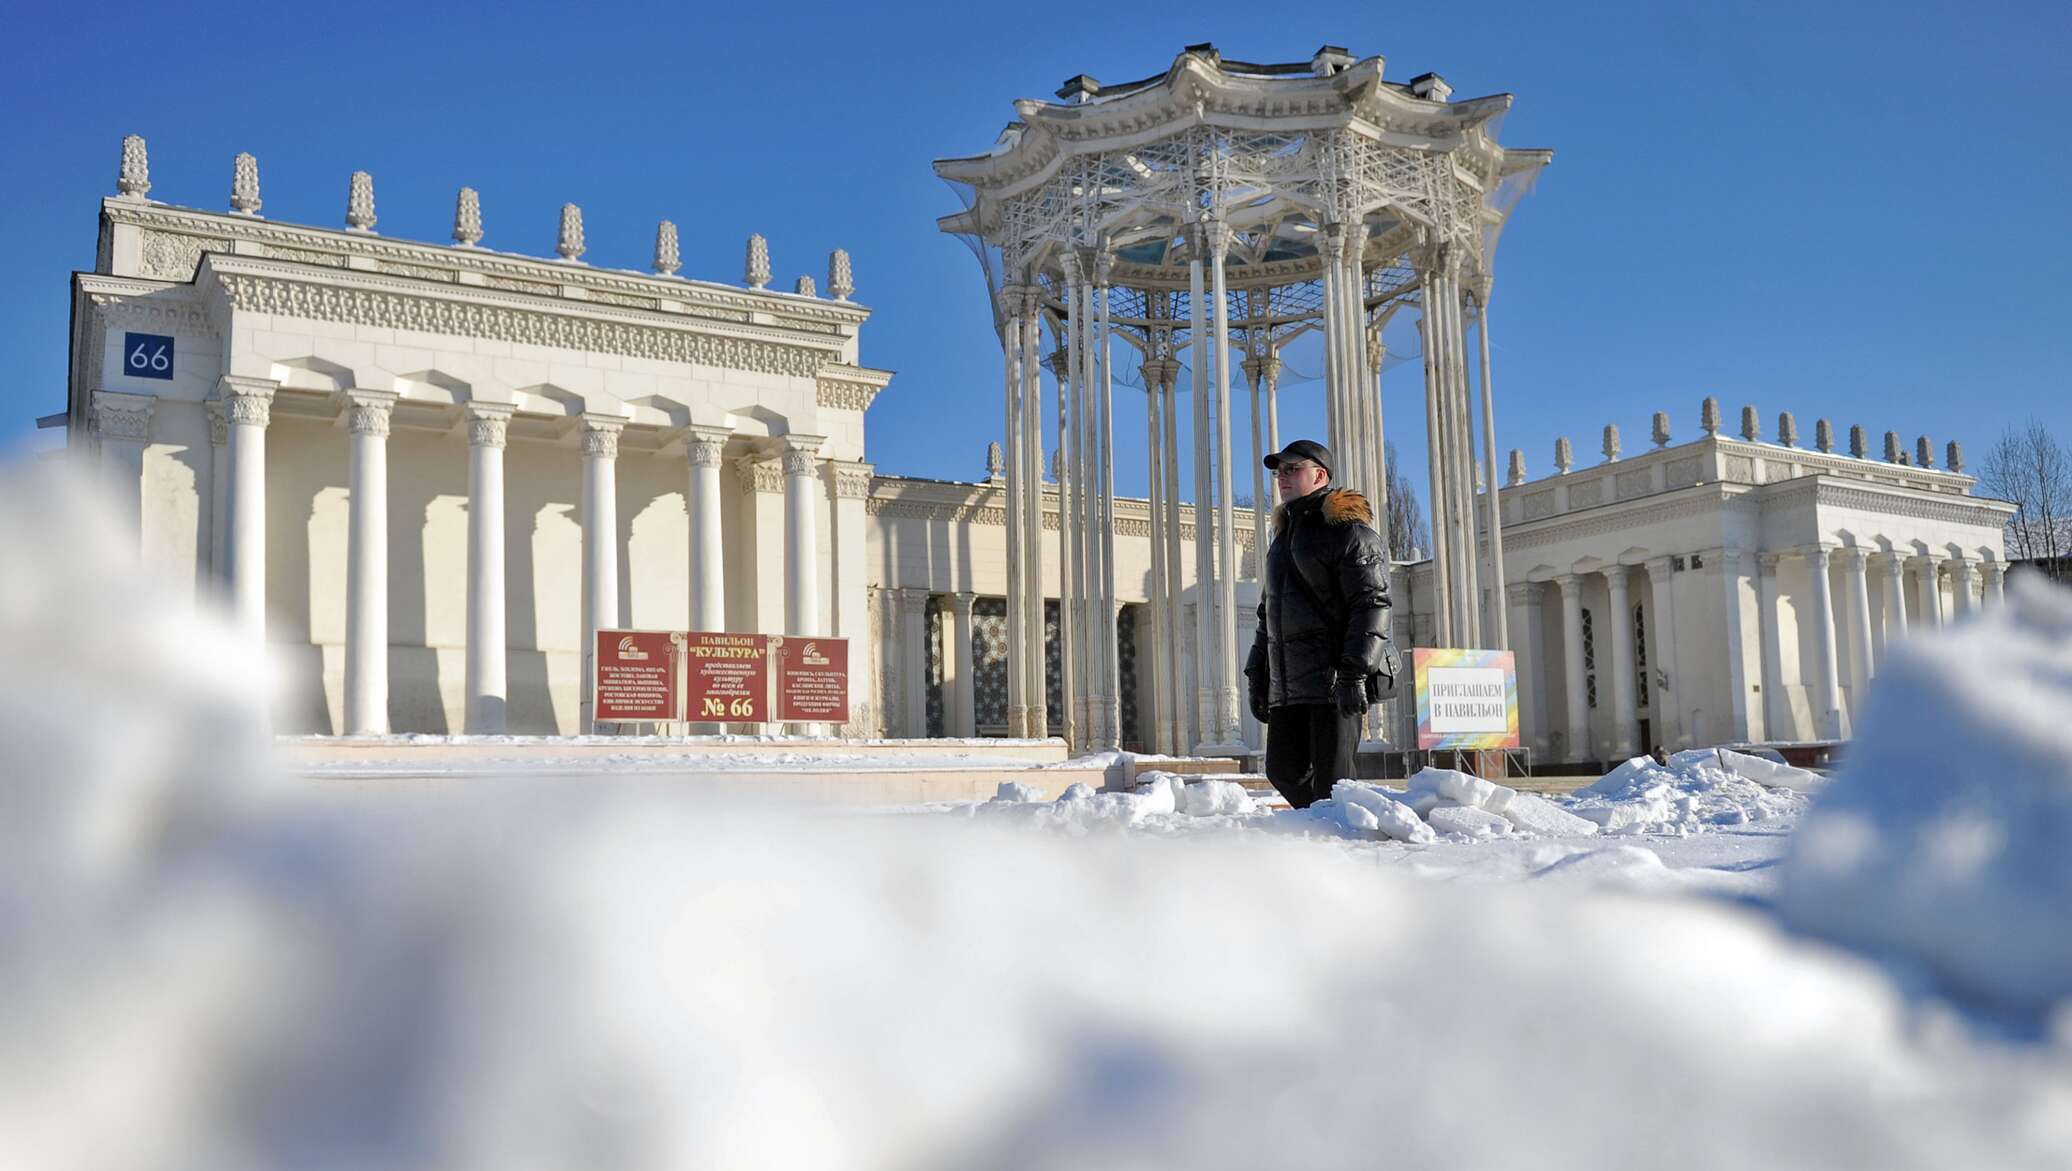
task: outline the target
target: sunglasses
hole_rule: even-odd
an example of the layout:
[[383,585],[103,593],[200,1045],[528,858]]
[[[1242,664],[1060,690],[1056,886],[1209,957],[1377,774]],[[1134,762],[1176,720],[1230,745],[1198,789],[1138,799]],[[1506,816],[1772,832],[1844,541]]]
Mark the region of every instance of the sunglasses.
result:
[[1315,469],[1320,469],[1321,466],[1310,462],[1282,462],[1274,470],[1275,477],[1283,477],[1305,472]]

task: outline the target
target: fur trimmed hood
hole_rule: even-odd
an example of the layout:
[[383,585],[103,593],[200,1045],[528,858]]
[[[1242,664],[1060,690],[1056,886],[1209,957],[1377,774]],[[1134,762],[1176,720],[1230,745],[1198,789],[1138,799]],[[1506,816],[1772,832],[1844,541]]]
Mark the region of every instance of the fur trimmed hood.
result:
[[1362,523],[1373,525],[1373,510],[1368,500],[1361,492],[1351,489],[1337,489],[1326,494],[1322,504],[1322,512],[1325,519],[1332,524]]

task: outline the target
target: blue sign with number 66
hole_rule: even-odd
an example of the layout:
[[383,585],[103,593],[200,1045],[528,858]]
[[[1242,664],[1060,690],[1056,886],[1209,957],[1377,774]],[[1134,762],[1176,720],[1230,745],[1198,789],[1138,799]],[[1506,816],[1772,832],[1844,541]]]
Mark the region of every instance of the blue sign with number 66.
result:
[[125,373],[133,377],[170,380],[174,376],[175,338],[168,336],[130,332],[125,334],[123,367]]

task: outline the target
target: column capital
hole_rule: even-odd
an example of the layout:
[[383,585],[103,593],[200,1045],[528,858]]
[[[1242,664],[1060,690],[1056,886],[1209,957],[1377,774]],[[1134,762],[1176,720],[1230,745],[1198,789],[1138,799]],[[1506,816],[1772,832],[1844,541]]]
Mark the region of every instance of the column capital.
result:
[[967,621],[971,619],[976,598],[974,591],[965,590],[953,592],[950,596],[954,613],[960,621]]
[[1328,263],[1342,263],[1349,242],[1345,224],[1339,221],[1333,221],[1325,224],[1315,237],[1315,245],[1321,258]]
[[224,374],[219,380],[219,395],[226,406],[229,422],[233,424],[266,427],[270,421],[270,407],[279,384],[272,380]]
[[1981,561],[1981,566],[1985,579],[1989,582],[1996,582],[2004,579],[2008,568],[2007,563],[2002,560]]
[[1793,552],[1785,551],[1763,551],[1756,554],[1762,568],[1773,571],[1787,558],[1794,556]]
[[226,403],[221,398],[212,398],[204,401],[204,409],[209,424],[212,447],[224,447],[228,444],[229,421]]
[[1946,559],[1953,574],[1960,574],[1967,579],[1973,575],[1983,563],[1982,559],[1960,554]]
[[348,430],[353,434],[385,439],[389,435],[392,410],[399,396],[396,392],[352,388],[339,392],[340,411]]
[[827,442],[827,436],[790,434],[783,437],[783,445],[780,458],[784,475],[792,477],[810,477],[818,475],[818,454]]
[[1907,558],[1907,563],[1916,570],[1925,574],[1937,574],[1946,559],[1933,553],[1915,555]]
[[1604,576],[1609,588],[1625,588],[1632,567],[1619,564],[1603,566],[1598,572]]
[[875,466],[869,462],[829,460],[827,464],[836,499],[869,499],[875,472]]
[[779,463],[764,456],[751,454],[735,458],[734,462],[739,483],[743,493],[781,493],[783,489],[783,471]]
[[1240,364],[1240,369],[1247,377],[1258,381],[1277,382],[1279,375],[1284,367],[1282,360],[1275,355],[1246,357]]
[[1894,577],[1903,576],[1911,554],[1896,550],[1884,552],[1880,558],[1884,569]]
[[1827,566],[1838,547],[1818,542],[1802,546],[1797,550],[1810,564],[1822,568]]
[[469,447],[503,449],[507,446],[508,424],[514,413],[514,407],[510,404],[470,401],[462,404],[462,415]]
[[1662,577],[1673,570],[1673,559],[1669,554],[1649,558],[1643,562],[1643,566],[1652,577]]
[[1553,579],[1565,599],[1575,599],[1581,597],[1582,583],[1580,575],[1570,573],[1559,575]]
[[724,446],[735,432],[726,426],[694,425],[686,427],[684,437],[687,462],[692,466],[717,468],[722,465]]
[[1853,545],[1839,548],[1835,551],[1837,559],[1846,567],[1855,572],[1860,572],[1866,569],[1873,550]]
[[1209,258],[1220,258],[1227,255],[1233,236],[1233,231],[1228,223],[1219,217],[1205,219],[1200,222],[1199,229],[1203,245]]
[[895,603],[902,613],[917,615],[925,611],[926,604],[931,595],[929,589],[910,587],[897,587],[891,590]]
[[584,413],[578,417],[578,428],[583,455],[615,459],[618,453],[619,440],[625,426],[625,421],[622,417],[593,413]]
[[1058,258],[1063,279],[1068,289],[1076,290],[1083,282],[1084,276],[1081,270],[1081,261],[1078,253],[1075,249],[1067,248],[1062,250]]
[[1507,599],[1511,605],[1530,605],[1538,602],[1542,589],[1542,583],[1528,581],[1512,582],[1506,586]]
[[104,441],[150,442],[156,396],[106,391],[94,391],[92,395],[93,425]]
[[1018,282],[1011,282],[1001,286],[996,296],[1000,312],[1003,319],[1018,317],[1024,310],[1028,298],[1027,287]]

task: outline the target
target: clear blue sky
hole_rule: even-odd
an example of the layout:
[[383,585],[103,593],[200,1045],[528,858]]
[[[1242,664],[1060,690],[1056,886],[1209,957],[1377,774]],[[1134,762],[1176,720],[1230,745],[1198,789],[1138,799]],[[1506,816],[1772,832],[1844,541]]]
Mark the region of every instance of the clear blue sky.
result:
[[[234,153],[259,156],[269,218],[339,225],[350,171],[373,173],[383,234],[444,242],[457,186],[481,190],[490,245],[551,256],[559,204],[583,205],[592,263],[644,268],[658,218],[683,224],[685,275],[738,281],[745,236],[765,233],[784,288],[840,245],[854,254],[859,300],[873,308],[862,357],[899,375],[869,415],[870,455],[884,472],[974,479],[1000,426],[999,361],[974,260],[933,222],[959,205],[929,160],[984,150],[1024,96],[1045,96],[1075,72],[1118,81],[1161,71],[1184,44],[1205,40],[1246,61],[1305,60],[1321,42],[1387,58],[1390,79],[1440,71],[1462,96],[1515,93],[1504,141],[1558,152],[1504,238],[1493,314],[1500,446],[1525,448],[1533,475],[1548,471],[1554,437],[1567,433],[1590,463],[1604,422],[1619,422],[1629,450],[1644,447],[1649,412],[1668,409],[1680,439],[1694,435],[1701,396],[1761,407],[1767,431],[1790,408],[1809,442],[1815,417],[1964,441],[1974,460],[2006,424],[2035,414],[2072,440],[2072,68],[2072,7],[2062,3],[1511,4],[1342,6],[1336,18],[1312,20],[1273,4],[1089,5],[1061,10],[1008,6],[591,5],[15,6],[0,51],[0,181],[11,260],[0,280],[0,448],[41,444],[32,419],[64,407],[68,272],[91,266],[97,198],[111,192],[123,133],[149,138],[154,198],[224,208]],[[1385,408],[1414,484],[1423,482],[1422,410],[1407,366]],[[1321,430],[1314,383],[1288,391],[1284,431]],[[1141,397],[1119,398],[1121,453],[1141,452]],[[1141,490],[1141,459],[1128,460],[1118,486]],[[1391,347],[1417,352],[1410,319]]]

